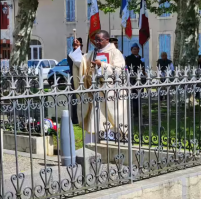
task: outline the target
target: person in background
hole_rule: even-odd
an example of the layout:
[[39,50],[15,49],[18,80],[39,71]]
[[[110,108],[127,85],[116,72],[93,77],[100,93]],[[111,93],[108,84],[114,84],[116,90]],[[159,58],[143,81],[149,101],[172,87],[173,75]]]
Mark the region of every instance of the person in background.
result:
[[[129,73],[131,69],[130,67],[132,66],[135,73],[137,73],[138,67],[143,67],[143,71],[145,75],[144,67],[145,65],[144,61],[144,57],[143,59],[139,54],[139,51],[140,49],[137,43],[134,43],[131,48],[131,55],[127,56],[126,59],[126,66],[128,67]],[[137,118],[138,116],[138,97],[137,99],[133,99],[133,109],[134,117]],[[133,86],[136,82],[136,80],[135,79],[131,79],[130,81]],[[135,90],[132,90],[132,93],[137,93],[137,90],[133,89]],[[142,91],[143,93],[143,90]]]
[[157,64],[158,68],[160,66],[162,72],[162,76],[165,76],[165,72],[168,66],[170,66],[170,68],[172,71],[173,74],[174,70],[173,62],[167,58],[167,54],[166,52],[162,52],[161,55],[161,59],[158,59]]
[[143,66],[145,66],[144,59],[145,58],[143,58],[139,55],[139,51],[140,49],[137,43],[134,43],[131,48],[131,55],[126,57],[126,65],[128,66],[129,72],[130,70],[130,66],[132,65],[134,72],[137,72],[139,66],[145,67]]
[[201,55],[199,55],[198,60],[198,68],[201,69]]
[[[165,70],[166,72],[168,65],[172,71],[172,76],[174,72],[174,67],[172,61],[167,58],[167,54],[166,52],[162,52],[161,55],[161,59],[158,59],[157,63],[157,67],[160,67],[162,74],[163,77],[165,77]],[[162,77],[161,82],[164,82],[165,80],[165,78],[163,78]],[[163,96],[160,96],[160,100],[162,101],[163,100]],[[166,99],[166,96],[165,97]]]
[[[109,42],[114,44],[117,49],[118,49],[118,39],[116,38],[111,38],[110,37]],[[127,56],[123,55],[124,57],[125,60],[127,58],[125,57]],[[123,53],[121,50],[122,55]],[[127,67],[126,68],[127,70]]]
[[117,49],[118,49],[118,39],[116,38],[111,38],[110,37],[109,42],[114,44]]
[[[77,105],[72,105],[71,110],[72,108],[71,112],[72,122],[74,124],[78,124],[77,108]],[[70,59],[69,55],[67,55],[67,60],[69,64],[70,70],[70,76],[73,76],[73,62],[71,58]],[[82,50],[83,45],[82,42],[82,38],[77,38],[77,39],[80,43],[80,49]],[[73,46],[73,50],[70,53],[70,54],[75,51],[78,47],[74,44],[74,41],[72,45]],[[71,79],[72,89],[74,89],[74,83],[73,78]],[[76,95],[74,94],[73,93],[72,99],[76,99]]]

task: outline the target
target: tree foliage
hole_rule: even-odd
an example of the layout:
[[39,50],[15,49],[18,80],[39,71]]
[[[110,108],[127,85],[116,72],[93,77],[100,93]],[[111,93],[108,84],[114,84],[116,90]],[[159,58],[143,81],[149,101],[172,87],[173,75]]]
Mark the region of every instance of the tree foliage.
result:
[[[177,2],[178,0],[173,1],[169,0],[160,0],[160,2],[157,0],[147,0],[147,7],[150,11],[150,12],[160,15],[166,12],[171,13],[176,12],[177,10]],[[121,1],[123,0],[105,0],[103,4],[102,0],[98,0],[99,7],[100,11],[101,9],[105,14],[111,12],[115,12],[116,10],[117,9],[121,7]],[[139,13],[140,9],[140,0],[130,0],[129,3],[129,9],[134,11],[135,13]],[[165,2],[169,2],[170,6],[168,7],[163,6]],[[162,6],[159,6],[160,5]]]

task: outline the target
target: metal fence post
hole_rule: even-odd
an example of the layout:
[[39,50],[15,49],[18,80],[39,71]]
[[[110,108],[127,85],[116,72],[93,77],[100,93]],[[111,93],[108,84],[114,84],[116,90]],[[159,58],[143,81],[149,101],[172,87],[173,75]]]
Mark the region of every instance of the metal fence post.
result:
[[[44,89],[43,78],[43,69],[41,66],[39,69],[39,89],[42,91]],[[42,126],[44,119],[44,113],[43,115],[44,111],[44,107],[43,105],[40,109],[40,127],[41,125],[40,132],[41,137],[43,135],[43,131],[42,128],[45,128]],[[42,98],[40,96],[40,102]],[[42,102],[41,103],[42,105]]]
[[3,189],[3,131],[1,128],[0,137],[0,147],[1,151],[0,152],[0,197],[1,195],[3,199],[4,196]]

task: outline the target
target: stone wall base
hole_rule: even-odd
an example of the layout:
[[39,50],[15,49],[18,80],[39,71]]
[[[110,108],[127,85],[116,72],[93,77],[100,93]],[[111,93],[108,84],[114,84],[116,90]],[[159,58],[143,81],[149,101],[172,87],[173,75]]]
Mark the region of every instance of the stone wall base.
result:
[[[29,136],[21,135],[17,135],[17,150],[21,152],[25,152],[29,153],[30,151],[30,149]],[[39,137],[33,136],[31,137],[32,149],[32,153],[35,154],[42,155],[44,154],[43,143],[43,137]],[[12,134],[8,134],[4,133],[3,136],[3,143],[4,149],[11,150],[15,150],[15,136]],[[54,151],[53,138],[52,136],[46,136],[45,139],[46,151],[46,155],[50,156],[54,155]]]
[[96,199],[201,199],[201,166],[196,166],[198,167],[191,168],[170,173],[166,174],[156,177],[136,182],[126,185],[100,191],[85,195],[76,197],[73,199],[87,199],[91,198]]

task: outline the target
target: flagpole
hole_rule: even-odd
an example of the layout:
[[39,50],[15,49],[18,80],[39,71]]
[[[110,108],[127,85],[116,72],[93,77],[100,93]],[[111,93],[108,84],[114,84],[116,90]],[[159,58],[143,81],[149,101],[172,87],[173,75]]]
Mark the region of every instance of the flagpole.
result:
[[142,45],[142,58],[144,58],[144,45]]
[[123,46],[123,40],[124,42],[123,37],[123,26],[122,28],[122,35],[120,36],[122,36],[121,40],[122,38],[122,55],[124,51]]
[[89,36],[88,34],[87,44],[86,53],[88,53],[89,40]]

